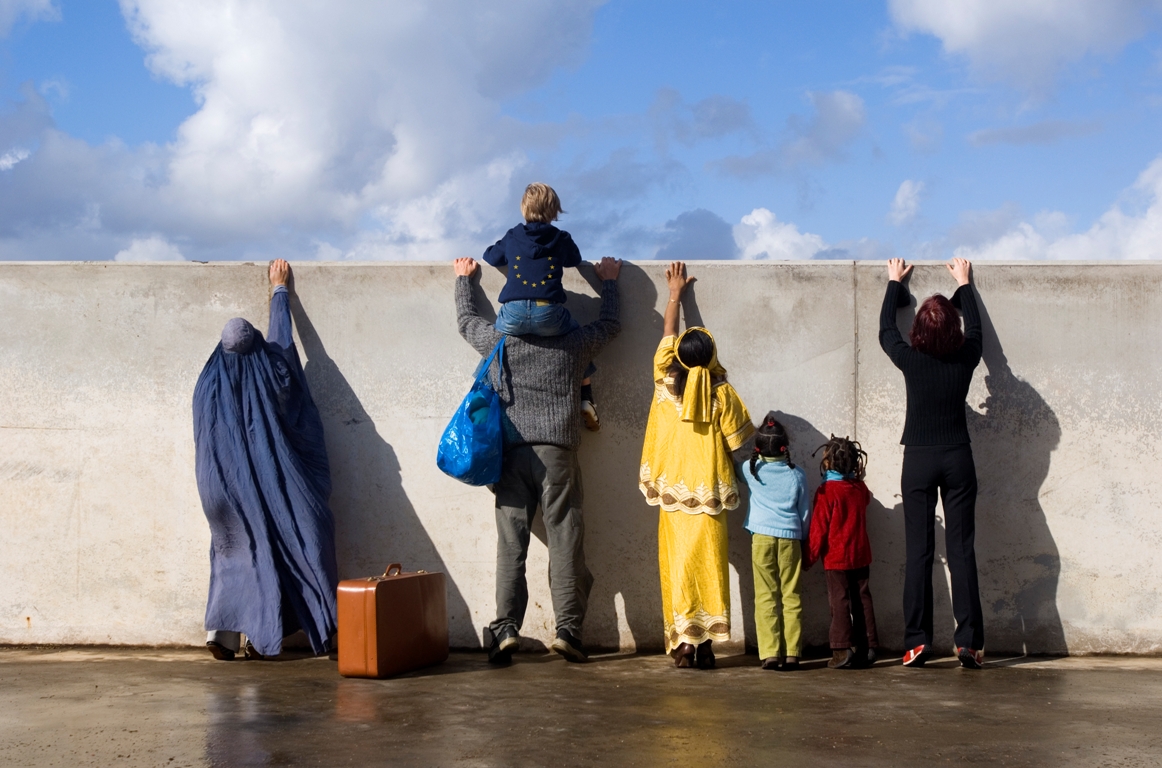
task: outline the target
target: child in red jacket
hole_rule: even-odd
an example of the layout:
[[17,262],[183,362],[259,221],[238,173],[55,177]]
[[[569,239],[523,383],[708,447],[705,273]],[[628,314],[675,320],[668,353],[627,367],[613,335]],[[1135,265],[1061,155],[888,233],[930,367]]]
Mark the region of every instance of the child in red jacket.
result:
[[804,569],[819,559],[823,560],[829,596],[831,623],[829,638],[834,657],[828,664],[829,668],[842,669],[869,666],[875,662],[878,642],[872,598],[869,587],[869,567],[872,561],[871,548],[866,529],[866,511],[871,495],[864,482],[866,455],[857,442],[833,436],[824,446],[820,470],[824,480],[816,491],[810,526],[808,549],[804,559]]

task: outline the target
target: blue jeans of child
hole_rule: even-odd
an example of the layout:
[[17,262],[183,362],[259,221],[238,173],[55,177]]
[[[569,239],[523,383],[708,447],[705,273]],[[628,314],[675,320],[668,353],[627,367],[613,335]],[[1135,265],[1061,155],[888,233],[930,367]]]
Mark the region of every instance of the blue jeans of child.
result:
[[[514,300],[502,304],[495,325],[497,330],[507,335],[529,335],[547,337],[563,335],[579,328],[579,324],[574,320],[563,304],[551,302],[531,300]],[[595,365],[590,361],[582,378],[589,378],[596,370]]]

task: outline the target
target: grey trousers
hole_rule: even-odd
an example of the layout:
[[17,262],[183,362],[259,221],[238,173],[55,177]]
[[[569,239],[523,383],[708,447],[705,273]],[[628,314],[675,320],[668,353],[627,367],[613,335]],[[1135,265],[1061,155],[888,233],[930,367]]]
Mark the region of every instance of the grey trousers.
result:
[[501,478],[494,488],[496,498],[497,550],[496,585],[497,619],[489,625],[494,637],[506,628],[521,629],[528,602],[526,563],[531,527],[538,505],[542,510],[549,556],[549,582],[558,631],[565,630],[579,640],[593,578],[586,565],[583,546],[584,528],[582,513],[583,490],[580,468],[575,451],[549,445],[527,445],[511,449],[505,454]]
[[239,652],[241,645],[241,633],[232,631],[218,630],[207,632],[207,643],[214,642],[223,647],[236,653]]

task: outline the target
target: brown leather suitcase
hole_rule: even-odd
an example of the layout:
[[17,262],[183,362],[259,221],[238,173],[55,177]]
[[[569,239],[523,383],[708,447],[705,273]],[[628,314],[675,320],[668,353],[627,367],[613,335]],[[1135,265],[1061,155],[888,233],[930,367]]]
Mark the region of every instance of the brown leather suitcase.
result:
[[399,563],[392,563],[382,576],[341,581],[338,586],[337,604],[338,620],[338,670],[342,676],[381,678],[440,663],[446,660],[449,653],[445,579],[443,573],[403,572]]

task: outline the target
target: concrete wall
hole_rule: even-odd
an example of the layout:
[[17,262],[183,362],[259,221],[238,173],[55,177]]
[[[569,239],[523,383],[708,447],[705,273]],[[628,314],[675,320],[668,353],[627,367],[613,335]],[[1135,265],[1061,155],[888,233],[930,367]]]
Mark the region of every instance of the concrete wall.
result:
[[[0,274],[0,643],[194,644],[201,642],[209,537],[194,483],[190,400],[194,382],[226,319],[241,314],[265,329],[268,291],[263,265],[6,264]],[[979,473],[978,550],[989,651],[1146,653],[1162,651],[1162,540],[1159,391],[1162,386],[1162,264],[982,265],[975,277],[986,315],[985,357],[970,394],[970,421]],[[449,264],[308,264],[296,266],[295,324],[309,379],[323,413],[332,465],[341,577],[370,575],[391,561],[448,574],[453,644],[476,647],[493,611],[494,533],[490,494],[444,477],[433,464],[437,439],[467,386],[477,357],[456,332]],[[699,279],[685,306],[687,317],[714,330],[728,374],[756,418],[776,409],[792,431],[794,455],[818,478],[808,454],[832,432],[859,438],[870,455],[873,590],[884,644],[901,647],[902,519],[898,486],[904,401],[903,380],[877,346],[877,320],[885,276],[881,264],[817,263],[700,263],[690,268]],[[645,506],[635,481],[651,390],[650,367],[666,298],[660,263],[623,267],[623,334],[598,358],[597,393],[605,429],[585,436],[580,456],[586,481],[587,552],[596,578],[584,638],[594,646],[653,649],[661,645],[655,509]],[[730,514],[735,640],[754,637],[748,541],[738,512]],[[545,642],[553,635],[542,527],[530,555],[532,601],[524,633]],[[806,641],[825,644],[828,613],[821,571],[805,576]],[[569,275],[570,309],[584,323],[599,306],[591,273]],[[918,296],[955,287],[941,265],[920,265],[912,282]],[[936,569],[938,642],[949,646],[952,626],[946,574]],[[479,296],[496,297],[503,276],[489,268]]]

